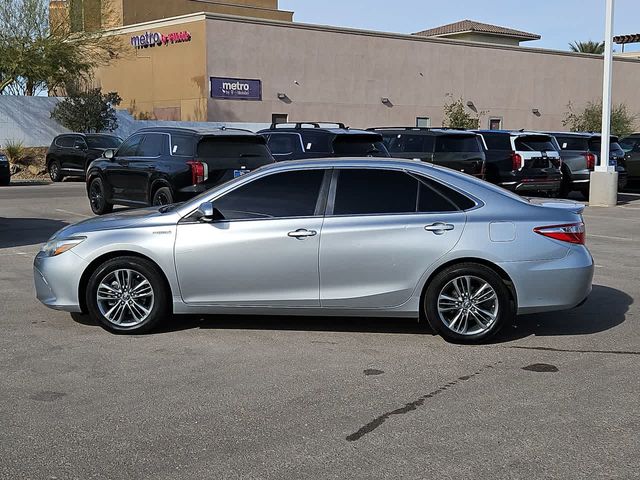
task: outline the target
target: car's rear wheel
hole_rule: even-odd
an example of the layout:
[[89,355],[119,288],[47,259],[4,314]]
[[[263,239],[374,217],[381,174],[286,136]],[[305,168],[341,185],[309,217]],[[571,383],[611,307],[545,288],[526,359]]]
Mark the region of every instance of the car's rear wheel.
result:
[[55,160],[54,160],[49,163],[48,168],[48,172],[50,177],[53,182],[59,182],[63,180],[63,177],[59,163]]
[[166,317],[169,310],[168,301],[169,293],[162,275],[157,266],[145,259],[134,257],[119,257],[107,261],[98,267],[89,280],[86,293],[86,302],[89,313],[101,326],[114,333],[138,334],[148,332],[154,328]]
[[106,200],[105,190],[103,181],[99,176],[90,181],[88,192],[91,208],[94,214],[99,215],[110,213],[113,209],[113,205]]
[[514,307],[509,290],[502,278],[493,270],[483,265],[472,263],[464,263],[447,267],[433,278],[428,287],[424,299],[424,312],[431,327],[448,341],[459,343],[479,343],[493,337],[504,325],[513,321],[514,315]]
[[154,193],[152,200],[152,206],[159,206],[168,205],[174,203],[173,195],[169,187],[159,187]]

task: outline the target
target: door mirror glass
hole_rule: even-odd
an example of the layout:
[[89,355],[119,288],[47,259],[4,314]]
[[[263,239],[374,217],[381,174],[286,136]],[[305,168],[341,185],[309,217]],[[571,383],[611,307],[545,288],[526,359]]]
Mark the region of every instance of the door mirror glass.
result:
[[108,149],[104,151],[103,156],[107,159],[113,159],[115,154],[115,153],[114,149]]

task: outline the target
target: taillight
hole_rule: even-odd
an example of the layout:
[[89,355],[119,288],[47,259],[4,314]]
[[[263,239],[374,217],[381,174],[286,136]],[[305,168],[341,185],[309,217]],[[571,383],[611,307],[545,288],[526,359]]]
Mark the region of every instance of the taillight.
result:
[[192,184],[195,185],[205,182],[208,178],[208,165],[205,163],[197,161],[188,161],[187,164],[191,167],[192,180]]
[[583,222],[561,225],[538,227],[534,228],[534,232],[543,236],[568,243],[584,245],[585,243],[586,233],[585,226]]
[[515,152],[512,152],[511,156],[512,162],[512,169],[513,171],[522,169],[523,164],[523,160],[521,155]]
[[596,155],[590,152],[587,152],[583,155],[585,156],[588,170],[594,170],[596,162]]

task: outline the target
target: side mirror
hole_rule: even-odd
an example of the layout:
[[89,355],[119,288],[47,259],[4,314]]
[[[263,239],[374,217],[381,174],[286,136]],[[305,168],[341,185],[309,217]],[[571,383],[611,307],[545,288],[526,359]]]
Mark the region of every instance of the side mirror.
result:
[[212,222],[216,220],[224,219],[224,217],[220,211],[216,208],[212,202],[203,202],[198,208],[198,212],[200,216],[199,220],[205,222]]
[[112,149],[108,149],[104,151],[103,155],[105,158],[110,160],[114,158],[115,154],[115,151]]

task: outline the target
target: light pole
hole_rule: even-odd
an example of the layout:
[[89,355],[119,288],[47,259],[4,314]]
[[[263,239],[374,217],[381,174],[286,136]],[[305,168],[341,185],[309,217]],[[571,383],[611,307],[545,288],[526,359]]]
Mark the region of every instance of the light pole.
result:
[[614,0],[606,0],[605,48],[604,59],[602,114],[602,126],[601,149],[599,161],[591,175],[590,188],[590,204],[600,206],[615,206],[617,202],[618,175],[614,166],[609,166],[610,146],[610,134],[611,108],[613,61],[613,33],[614,11]]

